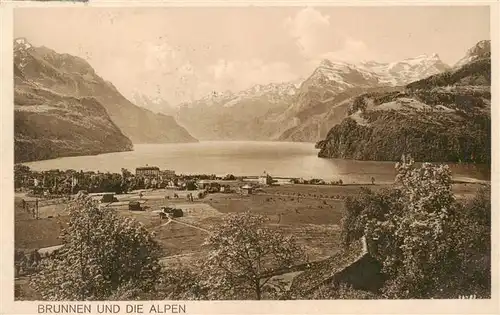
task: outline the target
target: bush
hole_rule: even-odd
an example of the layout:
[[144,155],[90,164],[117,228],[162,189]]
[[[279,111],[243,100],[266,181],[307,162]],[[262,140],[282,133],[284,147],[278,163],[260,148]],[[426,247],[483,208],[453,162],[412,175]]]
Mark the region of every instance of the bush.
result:
[[488,188],[479,191],[474,199],[464,204],[456,201],[451,190],[451,175],[447,166],[434,166],[425,162],[420,168],[415,168],[412,162],[398,165],[398,188],[376,192],[364,188],[357,197],[345,199],[345,212],[342,222],[342,241],[345,247],[362,236],[366,236],[371,254],[383,264],[383,271],[389,279],[384,288],[384,295],[389,298],[455,298],[459,295],[476,295],[486,297],[490,295],[490,245],[491,204]]

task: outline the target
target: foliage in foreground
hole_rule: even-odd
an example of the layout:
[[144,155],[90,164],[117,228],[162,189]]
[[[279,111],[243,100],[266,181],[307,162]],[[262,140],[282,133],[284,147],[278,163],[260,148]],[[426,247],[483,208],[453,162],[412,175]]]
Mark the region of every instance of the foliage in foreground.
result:
[[152,236],[141,224],[134,220],[120,217],[111,209],[101,208],[89,198],[82,198],[75,201],[69,209],[70,222],[68,228],[63,232],[64,246],[55,257],[44,260],[40,272],[32,278],[32,285],[42,296],[46,300],[109,300],[122,291],[133,297],[134,292],[148,292],[154,289],[156,279],[160,272],[159,258],[160,250],[159,246]]
[[241,214],[229,215],[207,240],[206,244],[212,248],[208,259],[204,265],[203,273],[208,276],[205,283],[208,287],[211,299],[220,299],[251,298],[259,300],[265,297],[276,297],[283,289],[280,285],[270,282],[273,270],[288,268],[299,263],[304,260],[304,252],[292,236],[283,235],[280,231],[264,226],[266,219],[260,215],[255,215],[248,212]]
[[[286,296],[286,288],[272,279],[273,271],[287,268],[304,260],[304,252],[292,237],[284,235],[266,223],[264,217],[248,213],[229,215],[207,240],[210,255],[199,267],[159,270],[159,247],[150,234],[136,221],[119,217],[111,209],[101,208],[88,199],[76,200],[70,211],[71,222],[64,234],[65,247],[58,255],[42,260],[41,271],[33,277],[32,285],[46,300],[147,300],[156,299],[179,300],[232,299],[279,299]],[[475,295],[481,298],[490,297],[490,250],[491,204],[489,187],[482,188],[473,199],[466,202],[457,202],[451,190],[451,175],[448,167],[425,164],[416,169],[411,162],[398,164],[397,186],[389,190],[373,192],[365,188],[358,197],[346,199],[346,213],[343,220],[343,241],[345,246],[365,235],[368,240],[371,253],[383,264],[383,271],[389,277],[381,296],[357,290],[345,285],[320,288],[312,298],[317,299],[431,298],[455,298],[461,295]]]
[[314,300],[342,299],[353,300],[361,300],[376,299],[380,297],[377,294],[370,292],[362,290],[358,290],[349,285],[343,283],[337,286],[322,286],[317,290],[308,298]]
[[447,166],[436,166],[426,163],[419,168],[414,168],[412,160],[408,163],[403,162],[397,165],[399,187],[375,193],[365,188],[358,198],[347,198],[346,203],[346,214],[343,221],[343,243],[347,245],[364,234],[370,243],[371,252],[383,265],[383,271],[390,277],[384,288],[384,296],[390,298],[455,298],[461,295],[475,294],[480,297],[490,297],[490,245],[491,204],[489,187],[480,190],[473,200],[463,203],[457,202],[451,190],[451,175]]

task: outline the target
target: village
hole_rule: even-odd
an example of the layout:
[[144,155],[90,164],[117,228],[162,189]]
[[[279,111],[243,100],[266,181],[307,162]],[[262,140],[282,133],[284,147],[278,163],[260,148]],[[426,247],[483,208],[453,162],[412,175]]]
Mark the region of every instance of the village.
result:
[[[341,222],[345,198],[357,194],[362,186],[376,191],[391,186],[386,183],[374,183],[374,179],[368,177],[365,184],[345,184],[341,181],[327,182],[320,180],[307,180],[292,178],[276,178],[265,172],[258,176],[238,177],[234,175],[219,176],[211,175],[178,175],[172,170],[162,170],[155,166],[137,167],[134,174],[126,170],[119,174],[92,172],[60,171],[35,172],[23,167],[16,169],[16,187],[15,208],[16,282],[21,289],[29,292],[28,280],[30,275],[36,271],[41,259],[55,254],[63,245],[60,235],[70,218],[66,208],[72,200],[82,195],[87,195],[97,202],[100,207],[140,222],[154,235],[161,247],[164,256],[160,261],[165,267],[190,266],[204,259],[209,253],[203,245],[204,241],[222,220],[226,214],[249,212],[264,215],[268,220],[267,227],[279,229],[286,234],[293,235],[305,250],[308,262],[325,265],[332,256],[339,255]],[[291,287],[294,278],[300,281],[301,277],[297,277],[305,265],[299,265],[276,273],[274,281],[285,282]],[[474,184],[458,184],[453,187],[457,194],[464,197],[472,194],[476,189]],[[349,265],[365,257],[364,244],[345,262],[345,258],[339,259]],[[372,268],[369,258],[366,263]]]
[[41,172],[32,171],[23,165],[17,166],[15,174],[16,192],[16,274],[18,282],[23,283],[31,273],[36,271],[36,266],[43,257],[51,255],[63,246],[60,234],[69,219],[66,209],[71,200],[81,195],[88,195],[102,207],[138,221],[155,234],[165,254],[161,261],[165,265],[171,266],[187,264],[203,258],[207,253],[201,245],[210,232],[222,219],[225,214],[249,211],[269,217],[269,225],[296,236],[307,249],[309,261],[325,258],[336,251],[343,198],[360,188],[356,186],[343,185],[342,181],[326,183],[322,180],[306,180],[294,178],[276,178],[265,172],[257,176],[238,177],[230,174],[225,176],[205,175],[178,175],[172,170],[162,170],[155,166],[136,167],[134,174],[126,170],[119,174],[52,170]]
[[[172,170],[161,170],[156,166],[137,167],[134,174],[123,168],[121,174],[94,172],[84,172],[52,170],[40,172],[34,172],[21,165],[16,171],[15,187],[18,196],[26,196],[22,200],[23,209],[35,218],[40,218],[39,202],[45,204],[63,203],[78,195],[88,195],[101,204],[112,207],[123,206],[127,201],[129,211],[143,211],[152,207],[144,204],[149,200],[161,198],[174,201],[185,200],[192,202],[203,199],[209,194],[223,193],[227,194],[252,195],[256,193],[265,194],[264,187],[275,187],[285,185],[301,184],[308,185],[343,185],[342,180],[334,181],[328,183],[321,179],[305,180],[301,178],[274,178],[264,171],[260,176],[251,176],[235,177],[232,173],[220,178],[215,175],[178,175]],[[311,194],[310,196],[316,198],[336,199],[341,196],[326,196]],[[170,215],[166,211],[173,208],[161,207],[158,212],[162,216]],[[373,185],[375,179],[371,178]],[[300,198],[300,192],[296,196]],[[177,211],[177,216],[181,213]]]

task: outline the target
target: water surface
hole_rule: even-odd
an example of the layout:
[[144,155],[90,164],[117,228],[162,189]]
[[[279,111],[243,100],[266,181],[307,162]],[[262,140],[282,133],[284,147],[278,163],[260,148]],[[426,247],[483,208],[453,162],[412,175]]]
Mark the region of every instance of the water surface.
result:
[[[395,174],[395,162],[365,161],[360,161],[336,159],[325,159],[317,157],[318,150],[314,148],[314,143],[242,141],[207,141],[207,142],[176,144],[134,144],[134,151],[104,154],[93,156],[65,157],[56,159],[24,163],[35,170],[64,169],[87,170],[106,172],[120,172],[122,167],[134,171],[136,167],[148,165],[175,170],[177,174],[210,174],[223,175],[230,174],[252,176],[261,174],[265,171],[273,176],[294,177],[307,179],[314,178],[322,178],[326,180],[336,180],[341,179],[346,183],[360,183],[369,182],[372,176],[378,182],[393,182]],[[483,180],[490,180],[488,171],[485,166],[463,165],[450,165],[455,179],[473,178]]]

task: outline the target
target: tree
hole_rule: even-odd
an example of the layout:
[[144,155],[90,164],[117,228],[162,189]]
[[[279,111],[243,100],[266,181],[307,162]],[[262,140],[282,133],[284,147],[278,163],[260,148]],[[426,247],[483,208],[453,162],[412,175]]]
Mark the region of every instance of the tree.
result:
[[451,189],[451,174],[448,166],[425,163],[419,168],[415,167],[412,161],[397,164],[397,188],[374,193],[366,188],[358,198],[348,198],[345,203],[346,214],[343,220],[343,241],[346,246],[364,234],[369,242],[371,254],[383,264],[383,271],[389,279],[384,288],[385,296],[391,298],[455,298],[460,294],[479,294],[486,297],[489,287],[489,274],[487,266],[490,260],[489,246],[490,226],[490,202],[488,193],[481,193],[472,201],[464,205],[456,201]]
[[198,189],[197,188],[197,186],[195,181],[191,180],[190,180],[186,182],[186,190],[190,191]]
[[472,199],[460,204],[458,210],[455,214],[450,231],[450,237],[455,241],[453,255],[454,266],[453,273],[449,276],[449,281],[460,295],[475,295],[481,298],[491,298],[491,188],[489,185],[480,188],[476,194]]
[[198,300],[207,299],[208,295],[207,286],[203,285],[203,277],[200,273],[193,271],[199,267],[199,263],[195,263],[192,267],[196,268],[181,267],[177,268],[170,268],[164,271],[158,281],[158,287],[159,295],[154,299],[177,300]]
[[153,290],[156,279],[160,271],[159,259],[160,249],[158,244],[147,230],[139,223],[129,218],[118,217],[111,209],[102,209],[88,197],[80,197],[69,208],[70,221],[67,229],[63,231],[63,237],[64,245],[56,256],[43,261],[40,272],[32,280],[33,287],[47,300],[106,300],[118,291],[129,288],[146,292]]
[[29,167],[22,164],[17,164],[15,165],[14,166],[14,182],[15,188],[20,188],[24,186],[25,184],[25,180],[27,176],[31,175],[31,171]]
[[132,173],[128,170],[124,168],[121,168],[121,174],[122,178],[126,180],[126,179],[134,177]]
[[304,252],[292,236],[286,236],[279,231],[264,226],[266,218],[246,212],[241,214],[232,214],[226,217],[221,225],[208,238],[206,242],[212,249],[206,262],[204,274],[209,275],[206,284],[211,287],[212,298],[220,299],[229,298],[250,298],[260,300],[265,292],[273,291],[273,286],[269,283],[272,276],[272,270],[290,267],[301,262],[304,258]]
[[446,274],[445,268],[451,263],[447,259],[453,246],[448,238],[447,231],[450,225],[450,219],[455,207],[453,194],[451,190],[451,174],[447,166],[434,166],[426,162],[419,168],[414,168],[413,161],[403,162],[396,165],[398,172],[396,179],[400,186],[401,195],[387,208],[388,212],[381,212],[365,221],[365,234],[369,239],[376,241],[377,251],[376,255],[383,263],[384,271],[391,276],[391,280],[388,293],[389,297],[406,298],[426,298],[436,287],[441,286],[442,276]]
[[356,300],[360,300],[377,299],[378,295],[371,292],[360,290],[355,289],[351,286],[346,284],[341,284],[337,285],[331,286],[325,285],[321,286],[319,289],[314,291],[307,299],[320,300],[318,299],[325,300],[333,299],[337,300],[339,299]]
[[366,233],[365,229],[368,221],[371,220],[383,221],[389,219],[389,213],[395,212],[398,213],[402,211],[402,205],[397,202],[401,196],[401,191],[396,189],[392,190],[386,189],[376,192],[363,187],[358,195],[354,197],[348,196],[344,201],[344,212],[341,223],[342,227],[341,234],[342,244],[347,247],[351,243],[359,239]]

